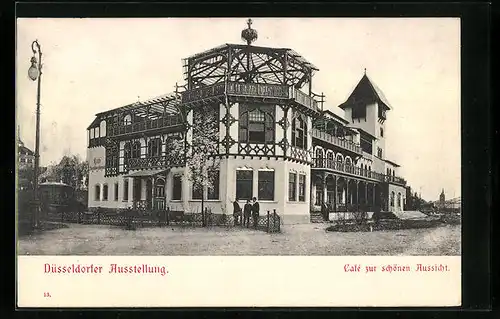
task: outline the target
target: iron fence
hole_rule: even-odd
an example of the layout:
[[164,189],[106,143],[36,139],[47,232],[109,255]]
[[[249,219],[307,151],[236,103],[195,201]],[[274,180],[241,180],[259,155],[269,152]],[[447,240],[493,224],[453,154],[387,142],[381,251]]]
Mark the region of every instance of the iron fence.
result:
[[[90,212],[48,212],[44,214],[44,220],[52,222],[104,225],[123,227],[127,229],[133,229],[149,227],[184,226],[195,227],[211,227],[215,226],[224,227],[244,227],[241,222],[241,219],[229,214],[216,214],[208,211],[204,214],[198,213],[186,213],[183,211],[176,211],[168,209],[166,210],[146,211],[131,209],[127,209],[115,212],[98,209]],[[264,215],[259,215],[255,224],[252,216],[250,220],[249,228],[263,231],[273,233],[281,231],[281,217],[275,212],[268,212]]]

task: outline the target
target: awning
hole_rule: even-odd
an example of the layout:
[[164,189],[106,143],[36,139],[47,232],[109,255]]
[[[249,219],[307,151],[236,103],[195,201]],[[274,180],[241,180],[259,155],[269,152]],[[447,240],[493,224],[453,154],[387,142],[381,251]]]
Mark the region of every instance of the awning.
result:
[[152,170],[142,170],[130,173],[130,174],[124,176],[127,177],[149,177],[154,176],[165,172],[168,170],[162,169],[156,169]]

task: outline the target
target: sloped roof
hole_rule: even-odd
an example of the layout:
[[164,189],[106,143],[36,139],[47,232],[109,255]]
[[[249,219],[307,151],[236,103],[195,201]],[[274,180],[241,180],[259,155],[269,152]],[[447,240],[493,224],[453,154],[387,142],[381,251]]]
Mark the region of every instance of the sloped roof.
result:
[[338,106],[343,109],[352,104],[357,100],[362,100],[367,97],[362,95],[370,94],[372,98],[373,98],[390,110],[392,107],[385,96],[380,88],[365,74],[358,83],[355,88],[346,101]]
[[18,148],[18,152],[23,154],[30,155],[34,155],[34,152],[25,146],[23,145],[19,145]]

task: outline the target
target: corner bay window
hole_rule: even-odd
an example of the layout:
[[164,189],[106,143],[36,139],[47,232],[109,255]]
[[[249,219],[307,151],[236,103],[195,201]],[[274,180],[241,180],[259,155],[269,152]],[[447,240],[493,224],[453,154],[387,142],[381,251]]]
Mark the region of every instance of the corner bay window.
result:
[[259,171],[258,172],[258,199],[261,200],[274,200],[274,171],[268,170],[261,170]]
[[240,104],[239,109],[239,142],[258,143],[274,143],[275,135],[274,129],[275,125],[274,118],[274,106],[268,105],[250,105]]
[[289,173],[289,181],[288,196],[288,200],[291,201],[296,201],[296,192],[297,178],[297,174],[295,173]]
[[236,200],[242,200],[251,199],[253,196],[253,170],[236,170]]
[[182,198],[182,176],[180,175],[174,175],[173,177],[173,181],[172,186],[173,184],[172,191],[172,200],[181,200]]

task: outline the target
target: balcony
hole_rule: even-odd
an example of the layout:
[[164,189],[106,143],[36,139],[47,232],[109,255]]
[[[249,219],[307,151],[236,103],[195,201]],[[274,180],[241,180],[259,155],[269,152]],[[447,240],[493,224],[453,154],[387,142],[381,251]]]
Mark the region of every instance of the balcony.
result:
[[339,138],[330,134],[321,131],[317,129],[312,129],[312,136],[323,141],[331,144],[346,150],[350,151],[359,155],[363,155],[363,153],[361,147],[351,141]]
[[229,95],[235,96],[261,98],[270,98],[291,100],[311,110],[318,111],[318,102],[312,97],[295,88],[285,85],[272,84],[254,83],[228,82],[227,85],[223,83],[218,83],[186,91],[182,93],[182,103],[188,103],[202,100],[216,96],[220,96],[226,93]]
[[135,133],[140,133],[149,131],[154,130],[166,128],[171,128],[182,125],[183,123],[181,115],[170,115],[156,119],[150,120],[146,120],[126,125],[125,124],[121,124],[108,127],[108,137],[114,137]]
[[369,179],[380,182],[387,182],[396,184],[402,186],[406,186],[406,181],[402,178],[390,175],[386,175],[368,170],[363,169],[359,167],[351,165],[347,165],[342,162],[340,162],[333,160],[329,160],[322,158],[315,158],[313,161],[313,168],[322,169],[327,169],[353,176],[360,177],[365,179]]
[[170,159],[165,156],[150,156],[152,157],[138,158],[129,158],[126,166],[127,170],[144,169],[166,168],[183,165],[183,161],[182,158],[177,157],[173,159]]

